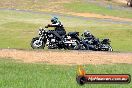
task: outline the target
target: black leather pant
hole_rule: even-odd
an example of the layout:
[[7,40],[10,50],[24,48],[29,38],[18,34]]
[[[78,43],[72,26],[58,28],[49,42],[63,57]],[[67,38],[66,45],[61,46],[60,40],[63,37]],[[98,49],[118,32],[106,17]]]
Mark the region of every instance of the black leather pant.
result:
[[53,34],[61,40],[63,35],[67,34],[66,33],[65,31],[52,31]]

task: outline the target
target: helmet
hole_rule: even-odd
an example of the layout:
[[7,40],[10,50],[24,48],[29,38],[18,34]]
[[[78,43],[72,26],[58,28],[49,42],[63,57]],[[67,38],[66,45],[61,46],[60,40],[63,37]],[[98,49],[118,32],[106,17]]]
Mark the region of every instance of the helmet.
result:
[[84,33],[84,37],[90,37],[92,35],[89,31],[85,31]]
[[51,20],[52,23],[57,23],[58,19],[57,17],[53,17]]

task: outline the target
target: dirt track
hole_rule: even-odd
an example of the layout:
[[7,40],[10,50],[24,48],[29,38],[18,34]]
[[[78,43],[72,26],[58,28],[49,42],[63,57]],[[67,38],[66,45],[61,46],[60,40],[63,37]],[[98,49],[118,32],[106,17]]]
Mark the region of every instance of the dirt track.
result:
[[13,9],[1,8],[0,9],[0,10],[5,11],[13,11],[27,13],[38,14],[42,14],[54,16],[61,16],[71,18],[78,18],[82,20],[91,20],[99,22],[107,22],[117,24],[132,24],[132,19],[127,18],[123,18],[110,16],[104,16],[99,14],[87,13],[74,13],[72,12],[65,14],[62,12],[58,12],[60,13],[56,12],[52,13],[44,12],[36,12],[28,10]]
[[107,19],[118,20],[122,21],[120,20],[125,21],[132,21],[132,19],[126,18],[117,17],[104,15],[91,13],[71,13],[72,15],[76,16],[89,17],[94,18]]
[[32,63],[39,62],[53,64],[63,65],[66,64],[64,65],[79,64],[106,64],[121,63],[125,63],[132,64],[132,53],[121,53],[113,52],[115,53],[109,52],[97,52],[85,51],[87,52],[81,51],[51,51],[38,50],[34,51],[23,50],[7,49],[1,49],[0,52],[0,57],[3,58],[12,58],[18,60],[20,60],[26,63]]

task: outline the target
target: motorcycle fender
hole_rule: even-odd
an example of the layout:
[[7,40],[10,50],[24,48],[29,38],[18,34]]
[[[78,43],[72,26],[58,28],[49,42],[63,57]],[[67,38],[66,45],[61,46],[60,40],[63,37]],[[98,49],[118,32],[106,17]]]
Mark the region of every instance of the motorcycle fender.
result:
[[89,48],[88,44],[85,42],[81,42],[83,45],[87,47],[87,50]]

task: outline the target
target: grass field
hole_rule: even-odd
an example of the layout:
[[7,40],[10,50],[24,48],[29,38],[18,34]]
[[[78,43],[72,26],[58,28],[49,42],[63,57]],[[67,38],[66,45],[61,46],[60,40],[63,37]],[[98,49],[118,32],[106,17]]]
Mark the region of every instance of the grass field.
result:
[[[87,2],[87,0],[60,0],[62,1],[58,0],[54,1],[54,0],[49,1],[47,0],[19,0],[19,2],[16,0],[11,1],[9,0],[1,0],[0,3],[0,8],[10,8],[26,10],[40,11],[53,12],[53,11],[55,12],[59,12],[67,14],[65,12],[69,13],[70,12],[80,12],[84,13],[84,12],[86,13],[87,12],[100,14],[104,15],[108,15],[127,18],[132,18],[132,17],[131,13],[132,14],[131,10],[129,11],[124,9],[118,10],[120,9],[112,9],[114,8],[110,7],[110,5],[117,6],[115,5],[119,6],[118,5],[120,6],[120,4],[111,4],[114,2],[106,2],[106,0],[102,0],[102,4],[105,3],[103,4],[108,4],[107,6],[103,5],[101,6],[97,4],[93,3]],[[98,2],[100,1],[98,0],[93,0]]]
[[132,14],[131,16],[132,12],[130,11],[120,10],[112,9],[112,7],[106,6],[108,7],[100,6],[96,5],[92,3],[88,3],[84,2],[86,3],[82,2],[75,2],[71,3],[66,3],[65,2],[64,7],[69,9],[70,10],[74,12],[87,13],[87,12],[91,13],[95,13],[104,15],[108,15],[113,16],[127,18],[132,18]]
[[[56,15],[37,13],[20,11],[6,10],[2,10],[0,9],[0,49],[3,48],[8,48],[27,49],[31,49],[30,44],[31,39],[34,37],[38,36],[38,29],[40,26],[43,27],[49,23],[50,23],[50,18],[53,16],[58,16],[64,25],[67,32],[72,31],[78,31],[82,33],[86,30],[88,30],[97,37],[101,39],[106,38],[110,38],[112,47],[113,47],[114,51],[124,51],[128,52],[128,51],[132,52],[132,22],[125,23],[117,22],[104,21],[97,19],[85,19],[80,17],[76,17],[64,15]],[[3,58],[0,58],[0,88],[81,88],[79,87],[88,88],[132,88],[132,83],[128,84],[97,84],[90,84],[82,86],[78,85],[75,80],[77,67],[76,65],[69,66],[65,65],[51,65],[44,63],[22,63],[21,61],[17,61]],[[87,12],[100,14],[107,15],[122,17],[127,18],[132,18],[132,12],[124,11],[126,10],[119,11],[105,7],[99,6],[94,4],[84,3],[83,0],[78,0],[74,2],[72,1],[74,0],[62,0],[61,4],[59,1],[61,0],[57,0],[55,4],[54,0],[48,3],[48,0],[18,0],[12,0],[14,1],[8,0],[0,0],[0,8],[8,8],[20,9],[38,11],[44,11],[52,12],[55,8],[57,12],[80,12],[85,13]],[[113,64],[109,65],[84,65],[87,72],[87,73],[92,74],[128,74],[132,75],[132,64]],[[83,1],[79,4],[78,1]],[[53,28],[48,28],[51,29]]]
[[[70,66],[52,65],[48,65],[40,63],[36,64],[38,63],[31,64],[21,63],[20,61],[16,61],[7,59],[2,59],[1,57],[0,62],[0,88],[54,88],[81,88],[79,87],[88,88],[130,88],[132,87],[132,83],[128,84],[90,84],[86,84],[88,85],[81,86],[76,83],[76,78],[77,66]],[[132,65],[128,64],[113,64],[111,65],[85,65],[85,70],[86,68],[87,73],[92,74],[112,74],[121,74],[125,73],[130,74],[132,75]]]
[[[30,44],[31,39],[36,36],[37,36],[38,30],[39,26],[43,27],[49,23],[50,23],[50,18],[54,15],[44,14],[36,14],[25,12],[20,12],[5,10],[7,11],[1,10],[0,13],[0,19],[1,17],[0,24],[0,48],[16,48],[27,49],[31,49]],[[81,35],[81,33],[86,30],[90,30],[96,37],[103,38],[110,38],[112,42],[111,41],[112,46],[115,51],[132,51],[132,42],[132,32],[131,27],[132,29],[132,24],[124,24],[108,22],[105,22],[97,20],[86,20],[79,18],[70,17],[64,16],[59,16],[66,29],[67,33],[69,31],[79,31]]]

